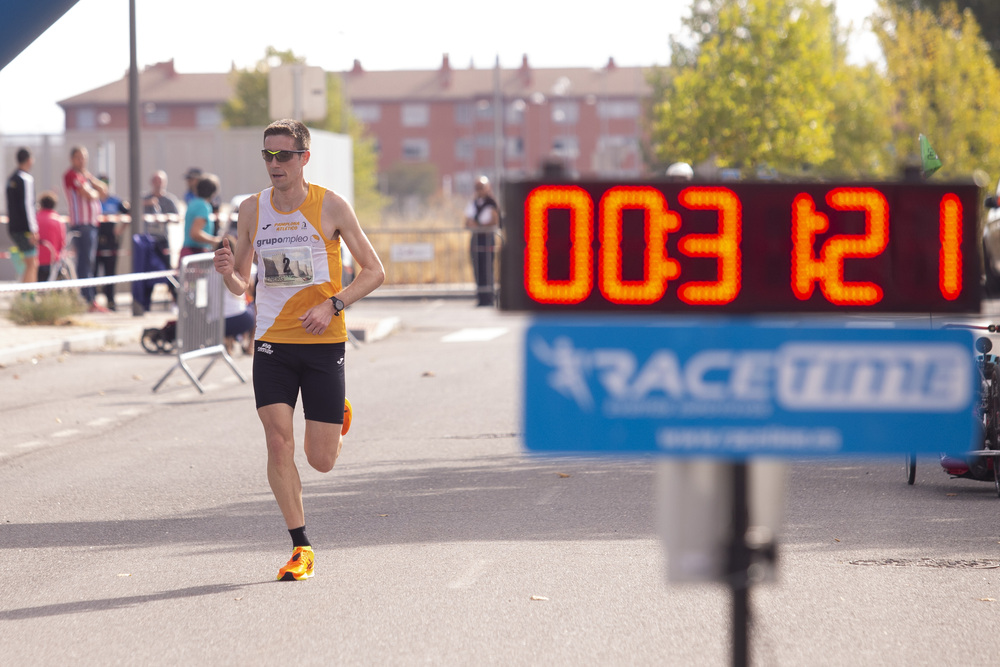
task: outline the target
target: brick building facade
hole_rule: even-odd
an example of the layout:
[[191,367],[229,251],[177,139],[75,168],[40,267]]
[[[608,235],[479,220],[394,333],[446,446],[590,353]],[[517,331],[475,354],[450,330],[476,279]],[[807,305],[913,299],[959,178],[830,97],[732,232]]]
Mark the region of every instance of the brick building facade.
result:
[[[357,60],[350,71],[342,73],[343,89],[356,116],[366,124],[377,145],[381,174],[399,164],[433,164],[443,192],[470,193],[473,180],[480,174],[512,178],[537,174],[544,162],[556,160],[572,175],[587,177],[638,176],[644,172],[640,146],[646,100],[651,92],[645,68],[616,66],[612,58],[601,68],[531,68],[526,55],[518,68],[453,68],[446,54],[437,70],[366,71]],[[145,130],[168,129],[215,130],[222,125],[221,106],[233,92],[228,73],[180,74],[170,61],[146,67],[139,76],[142,124]],[[127,77],[59,102],[65,112],[67,133],[122,129],[128,126],[128,82]]]

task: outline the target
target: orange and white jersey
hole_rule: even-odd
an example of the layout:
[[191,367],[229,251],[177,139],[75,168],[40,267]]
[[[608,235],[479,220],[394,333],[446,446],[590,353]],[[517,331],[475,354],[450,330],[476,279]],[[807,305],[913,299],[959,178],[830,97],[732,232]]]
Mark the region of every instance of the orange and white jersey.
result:
[[321,215],[325,189],[310,183],[306,199],[297,209],[287,212],[277,210],[272,203],[273,187],[257,194],[257,221],[250,238],[257,257],[258,279],[256,298],[256,339],[276,343],[334,343],[347,341],[344,313],[333,318],[327,330],[319,336],[304,331],[299,318],[310,308],[333,296],[341,290],[341,259],[339,238],[327,239],[322,232]]

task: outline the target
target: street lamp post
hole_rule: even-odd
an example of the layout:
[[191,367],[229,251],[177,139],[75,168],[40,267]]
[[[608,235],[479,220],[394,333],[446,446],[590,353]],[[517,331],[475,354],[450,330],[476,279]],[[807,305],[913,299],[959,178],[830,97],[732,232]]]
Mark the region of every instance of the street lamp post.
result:
[[[140,132],[138,66],[137,59],[136,9],[135,0],[129,0],[130,44],[130,65],[128,81],[129,99],[130,210],[130,229],[129,242],[134,272],[136,265],[136,248],[132,240],[135,234],[145,234],[145,225],[140,188]],[[132,315],[139,316],[144,315],[145,309],[138,299],[132,299]]]

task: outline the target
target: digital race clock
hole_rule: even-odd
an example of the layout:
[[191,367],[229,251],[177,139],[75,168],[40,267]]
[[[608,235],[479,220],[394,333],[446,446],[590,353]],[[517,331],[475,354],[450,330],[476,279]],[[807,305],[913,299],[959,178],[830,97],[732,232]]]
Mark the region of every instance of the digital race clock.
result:
[[681,313],[712,312],[766,313],[897,312],[979,312],[981,296],[978,237],[979,191],[974,184],[883,183],[859,184],[596,182],[514,182],[506,185],[501,280],[502,310],[563,312],[604,311]]

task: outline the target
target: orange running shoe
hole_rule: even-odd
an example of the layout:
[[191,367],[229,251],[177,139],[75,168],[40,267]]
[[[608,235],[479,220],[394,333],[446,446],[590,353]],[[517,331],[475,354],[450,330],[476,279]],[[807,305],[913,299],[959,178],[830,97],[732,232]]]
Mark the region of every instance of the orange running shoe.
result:
[[346,435],[350,429],[352,417],[352,408],[351,404],[349,400],[345,398],[345,405],[344,418],[342,430],[342,435]]
[[278,574],[277,579],[281,581],[291,581],[307,579],[313,576],[314,572],[315,557],[312,547],[296,547],[291,558],[285,566],[280,569]]

